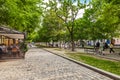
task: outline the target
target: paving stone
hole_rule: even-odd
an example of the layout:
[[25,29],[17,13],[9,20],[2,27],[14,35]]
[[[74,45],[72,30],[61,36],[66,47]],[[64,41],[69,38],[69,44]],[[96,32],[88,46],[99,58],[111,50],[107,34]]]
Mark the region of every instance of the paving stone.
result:
[[113,80],[105,76],[91,70],[77,64],[65,59],[50,53],[45,51],[41,49],[33,48],[35,49],[30,49],[26,54],[26,55],[25,59],[21,60],[12,61],[1,63],[0,64],[0,80]]

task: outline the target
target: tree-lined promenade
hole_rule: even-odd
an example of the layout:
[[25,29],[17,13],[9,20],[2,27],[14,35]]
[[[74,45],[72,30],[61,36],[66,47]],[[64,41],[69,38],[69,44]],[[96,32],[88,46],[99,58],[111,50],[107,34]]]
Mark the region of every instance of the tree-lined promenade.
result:
[[[69,46],[69,49],[73,51],[77,48],[79,49],[80,45],[88,49],[92,47],[96,52],[96,55],[99,50],[98,46],[94,45],[97,44],[95,43],[101,41],[101,43],[107,42],[109,46],[110,42],[111,42],[112,46],[110,44],[110,53],[114,47],[114,38],[119,38],[120,36],[120,0],[46,0],[32,0],[0,0],[0,26],[6,26],[12,30],[23,32],[24,36],[23,44],[24,43],[37,42],[43,42],[50,46],[54,47],[54,45],[61,48],[63,47],[65,48]],[[16,61],[12,62],[2,63],[0,69],[1,76],[0,80],[24,80],[28,79],[33,80],[39,80],[37,79],[46,80],[51,79],[58,80],[62,80],[66,79],[71,80],[89,80],[96,79],[103,80],[103,79],[107,80],[111,80],[111,79],[103,75],[99,74],[95,72],[78,65],[59,57],[52,54],[43,50],[34,48],[36,49],[30,49],[26,55],[24,60]],[[100,67],[98,65],[102,65],[100,66],[101,69],[105,68],[108,71],[112,72],[119,75],[119,65],[120,67],[119,61],[117,62],[112,62],[104,60],[100,60],[103,58],[95,59],[94,56],[90,57],[79,53],[71,54],[73,53],[67,55],[75,59],[80,60],[86,63],[91,64],[92,64],[92,66],[97,65],[96,67]],[[7,43],[7,38],[10,39],[12,37],[3,35],[0,32],[1,38],[0,36],[0,40],[4,45],[6,41]],[[88,41],[92,41],[93,42],[92,46],[90,46],[84,44]],[[27,52],[27,46],[25,43],[24,48]],[[19,38],[14,38],[19,41],[20,41]],[[116,50],[112,52],[116,54]],[[101,64],[105,62],[107,64]],[[1,32],[3,32],[2,29]],[[104,48],[103,45],[102,48]],[[85,43],[83,42],[86,41]],[[65,46],[60,46],[63,45]]]
[[[106,0],[59,0],[48,0],[48,2],[43,1],[39,0],[31,0],[27,1],[19,0],[1,0],[0,3],[0,25],[6,25],[11,27],[14,29],[27,33],[27,39],[31,41],[35,41],[50,42],[71,42],[72,48],[73,51],[74,49],[74,41],[83,40],[93,40],[93,41],[97,40],[111,39],[114,37],[118,37],[120,33],[119,31],[120,29],[120,4],[119,6],[120,2],[119,0],[110,0],[112,1]],[[84,15],[83,13],[80,13],[80,9],[84,11]],[[83,14],[83,17],[76,17],[80,15],[81,15]]]
[[[51,0],[47,3],[45,3],[46,7],[45,6],[44,12],[47,14],[44,14],[44,18],[42,23],[43,25],[38,32],[40,33],[38,35],[37,33],[37,38],[33,39],[36,41],[49,42],[53,42],[54,45],[54,42],[71,42],[72,48],[73,51],[75,47],[75,45],[74,41],[76,41],[81,40],[79,41],[86,40],[92,40],[95,42],[96,40],[100,40],[111,39],[114,37],[118,37],[119,36],[120,24],[119,26],[120,20],[119,11],[120,13],[119,6],[120,2],[116,0],[109,1],[103,0],[101,1],[97,0],[93,0],[88,3],[85,1],[84,3],[79,0],[65,0],[61,1]],[[79,15],[79,11],[82,9],[84,9],[84,13],[82,18],[77,18],[77,15]]]

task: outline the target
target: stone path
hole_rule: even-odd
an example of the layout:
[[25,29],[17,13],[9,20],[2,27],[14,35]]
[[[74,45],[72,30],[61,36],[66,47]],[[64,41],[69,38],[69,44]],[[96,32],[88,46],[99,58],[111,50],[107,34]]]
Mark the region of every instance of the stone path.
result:
[[30,49],[27,53],[25,59],[13,61],[4,62],[0,63],[0,80],[113,80],[105,76],[88,69],[77,64],[60,57],[45,51],[41,49]]

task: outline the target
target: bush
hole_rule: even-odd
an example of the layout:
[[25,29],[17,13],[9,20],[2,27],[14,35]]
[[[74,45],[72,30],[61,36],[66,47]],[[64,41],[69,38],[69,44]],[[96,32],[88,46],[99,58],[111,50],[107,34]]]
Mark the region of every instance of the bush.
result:
[[26,52],[28,51],[27,45],[28,44],[23,42],[21,43],[20,44],[20,50],[25,53]]

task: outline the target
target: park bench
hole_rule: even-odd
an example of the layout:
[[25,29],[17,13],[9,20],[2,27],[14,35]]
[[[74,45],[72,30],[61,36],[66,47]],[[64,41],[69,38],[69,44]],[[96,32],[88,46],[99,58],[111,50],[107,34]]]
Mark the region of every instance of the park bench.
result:
[[[115,54],[119,54],[120,56],[120,47],[114,47],[113,49],[115,52]],[[109,49],[110,51],[109,47],[108,49],[106,49],[103,51],[101,51],[101,54],[106,55],[106,54],[110,54]]]
[[90,48],[84,47],[84,52],[88,53],[92,52],[90,53],[95,53],[95,49],[94,48]]
[[[104,52],[102,48],[99,48],[98,52],[96,52],[95,48],[91,47],[84,47],[84,52],[89,53],[97,53],[101,55],[105,55],[110,54],[109,50],[111,50],[109,48],[104,50]],[[120,56],[120,47],[116,47],[116,45],[113,49],[115,52],[115,54],[119,54]]]
[[112,48],[116,51],[114,52],[120,55],[120,47],[116,47]]

